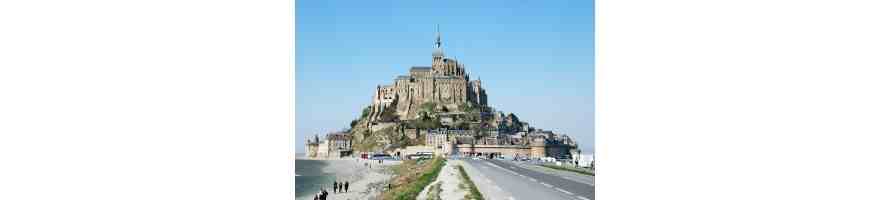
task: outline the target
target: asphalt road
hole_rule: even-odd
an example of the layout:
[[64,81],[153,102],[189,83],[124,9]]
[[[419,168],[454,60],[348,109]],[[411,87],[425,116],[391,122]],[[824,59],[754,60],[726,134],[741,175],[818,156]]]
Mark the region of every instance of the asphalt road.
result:
[[[561,199],[590,200],[594,200],[593,181],[593,177],[589,175],[589,181],[581,176],[567,176],[560,173],[550,173],[531,167],[518,165],[512,161],[492,160],[474,160],[466,159],[465,162],[480,172],[484,174],[487,179],[500,190],[502,190],[509,196],[502,199]],[[475,183],[481,187],[491,187],[484,182],[482,183]]]
[[562,170],[558,170],[545,167],[529,163],[521,162],[504,161],[507,162],[511,162],[516,164],[524,168],[540,172],[562,177],[567,179],[576,181],[578,182],[587,184],[592,186],[594,184],[594,180],[592,176]]

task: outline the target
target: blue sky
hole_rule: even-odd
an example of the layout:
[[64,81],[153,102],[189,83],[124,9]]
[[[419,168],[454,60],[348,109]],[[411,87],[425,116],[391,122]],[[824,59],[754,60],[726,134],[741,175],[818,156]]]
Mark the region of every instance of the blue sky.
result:
[[410,66],[430,66],[435,27],[439,23],[446,57],[455,57],[463,63],[473,79],[481,77],[489,96],[489,104],[499,110],[514,113],[535,127],[568,134],[578,139],[584,152],[592,152],[593,146],[594,80],[593,1],[496,1],[490,0],[442,1],[409,0],[403,1],[297,1],[296,16],[296,125],[297,152],[304,151],[304,142],[308,135],[325,133],[347,128],[351,120],[357,118],[362,108],[370,104],[376,85],[391,84],[395,76],[406,74]]

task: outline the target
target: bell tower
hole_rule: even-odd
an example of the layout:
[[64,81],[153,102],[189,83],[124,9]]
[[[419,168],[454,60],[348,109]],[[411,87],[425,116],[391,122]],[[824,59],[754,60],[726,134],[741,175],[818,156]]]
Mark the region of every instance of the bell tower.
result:
[[437,23],[436,28],[436,38],[434,42],[434,47],[432,55],[433,56],[432,63],[432,75],[443,75],[446,73],[445,64],[445,60],[443,51],[442,46],[441,35],[439,31],[439,26]]

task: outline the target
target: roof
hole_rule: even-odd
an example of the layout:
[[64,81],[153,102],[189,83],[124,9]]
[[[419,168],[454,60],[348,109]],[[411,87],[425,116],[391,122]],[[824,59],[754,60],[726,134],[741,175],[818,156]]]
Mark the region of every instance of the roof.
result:
[[326,135],[326,138],[330,140],[349,140],[350,136],[349,134],[345,133],[330,133]]
[[412,67],[411,67],[410,71],[429,71],[433,68],[430,67],[424,66],[414,66]]

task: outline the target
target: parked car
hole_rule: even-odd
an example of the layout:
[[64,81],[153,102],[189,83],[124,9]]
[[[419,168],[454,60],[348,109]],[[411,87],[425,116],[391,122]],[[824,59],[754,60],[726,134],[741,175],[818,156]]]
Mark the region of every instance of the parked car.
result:
[[384,160],[391,159],[391,156],[388,154],[376,154],[372,155],[370,159],[375,160]]
[[408,155],[405,157],[408,159],[430,159],[435,155],[431,152],[419,152],[414,154]]

